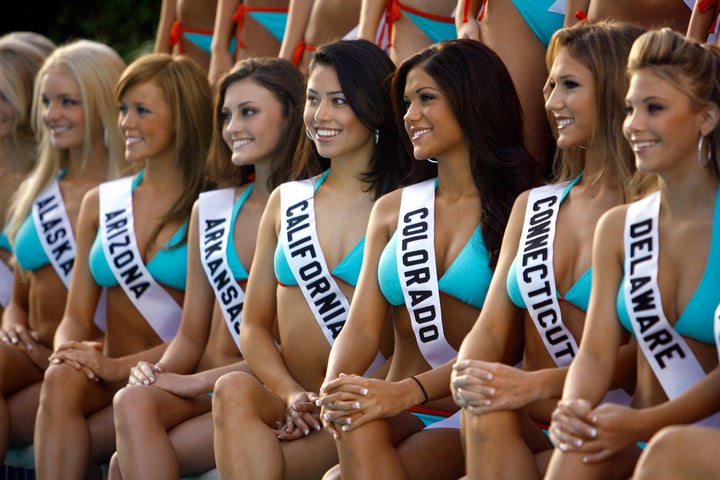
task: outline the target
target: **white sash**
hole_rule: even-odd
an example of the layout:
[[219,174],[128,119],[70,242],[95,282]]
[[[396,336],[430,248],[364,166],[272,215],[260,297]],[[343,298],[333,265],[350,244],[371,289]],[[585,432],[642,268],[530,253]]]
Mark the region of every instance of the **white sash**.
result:
[[344,325],[349,311],[349,303],[332,276],[324,258],[316,231],[314,205],[314,183],[316,177],[304,180],[285,183],[280,186],[282,218],[281,222],[280,241],[289,265],[308,304],[317,322],[331,346]]
[[435,178],[403,188],[398,220],[396,259],[399,278],[405,302],[420,351],[427,362],[435,368],[457,356],[457,352],[447,341],[444,335],[434,248],[434,220]]
[[[54,180],[38,197],[32,204],[32,216],[35,228],[41,245],[52,266],[64,285],[69,289],[72,271],[76,254],[76,245],[72,228],[61,193],[58,180]],[[106,291],[103,289],[96,308],[94,322],[104,333],[106,330]]]
[[556,223],[563,190],[570,182],[564,182],[559,184],[545,186],[533,189],[529,194],[518,254],[521,259],[516,265],[518,286],[530,315],[543,341],[548,352],[558,367],[568,366],[577,352],[577,344],[572,334],[563,323],[556,290],[553,262],[553,244],[555,236]]
[[720,360],[720,306],[719,304],[715,312],[714,319],[714,335],[716,347]]
[[[663,312],[661,297],[657,280],[658,271],[659,239],[658,231],[660,200],[660,192],[656,192],[628,206],[624,232],[625,257],[624,264],[626,279],[623,284],[626,307],[637,342],[669,399],[674,399],[706,375],[704,370],[683,338],[670,324]],[[697,423],[715,427],[719,426],[718,414]]]
[[4,261],[0,259],[0,305],[5,309],[10,302],[13,284],[13,271],[9,267]]
[[212,287],[230,333],[238,348],[242,353],[239,334],[242,320],[242,312],[245,298],[243,290],[234,278],[226,255],[228,242],[232,236],[231,226],[235,191],[234,187],[200,193],[199,201],[200,258],[209,282]]
[[76,246],[71,223],[67,214],[58,181],[54,180],[38,197],[32,204],[32,216],[39,240],[52,266],[66,287],[69,288],[72,270],[76,252]]
[[109,266],[121,287],[137,309],[165,343],[174,337],[179,327],[182,309],[176,302],[152,277],[144,264],[138,248],[135,235],[131,187],[134,177],[127,177],[101,184],[99,189],[100,205],[100,228],[103,250]]

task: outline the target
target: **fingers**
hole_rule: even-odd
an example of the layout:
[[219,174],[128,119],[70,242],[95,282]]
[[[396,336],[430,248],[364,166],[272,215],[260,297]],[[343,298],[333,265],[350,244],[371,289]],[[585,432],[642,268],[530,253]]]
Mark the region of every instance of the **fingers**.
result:
[[147,362],[139,362],[136,366],[131,368],[128,384],[133,385],[150,385],[156,381],[156,377],[155,375],[156,371],[153,365]]
[[340,390],[345,392],[363,396],[367,395],[368,390],[367,385],[368,379],[357,375],[347,375],[341,373],[338,378],[329,382],[323,386],[320,393],[324,395],[335,393],[336,390]]

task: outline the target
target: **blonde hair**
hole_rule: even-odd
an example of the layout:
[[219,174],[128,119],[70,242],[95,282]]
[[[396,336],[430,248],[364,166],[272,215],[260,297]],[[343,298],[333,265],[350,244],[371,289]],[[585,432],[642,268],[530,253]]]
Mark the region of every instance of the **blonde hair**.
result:
[[[162,90],[174,121],[173,127],[177,166],[181,169],[184,183],[180,197],[174,205],[165,215],[154,231],[148,244],[150,245],[164,225],[174,221],[183,221],[190,216],[193,204],[207,183],[205,167],[212,133],[212,97],[206,74],[193,60],[183,55],[172,56],[164,53],[151,53],[140,57],[126,68],[117,84],[115,91],[115,98],[118,103],[125,94],[135,86],[150,81],[155,82]],[[178,245],[185,242],[185,237]]]
[[83,138],[83,168],[91,161],[92,133],[95,128],[104,131],[107,146],[108,178],[114,178],[119,173],[124,157],[124,146],[117,127],[117,107],[112,96],[113,88],[125,65],[123,60],[112,48],[100,43],[84,39],[75,41],[59,47],[48,56],[35,78],[32,112],[32,124],[38,138],[38,159],[35,167],[26,180],[21,184],[11,205],[9,215],[10,221],[7,231],[12,243],[16,234],[29,212],[33,201],[50,183],[68,163],[68,152],[55,148],[51,143],[48,129],[44,127],[42,117],[43,107],[41,85],[45,75],[51,69],[60,69],[72,77],[78,86],[86,126]]
[[[644,31],[641,27],[617,22],[599,22],[590,24],[577,24],[573,27],[560,29],[553,34],[546,55],[546,64],[549,71],[560,49],[564,48],[577,61],[590,71],[595,83],[595,120],[590,142],[592,148],[598,151],[600,156],[608,160],[595,182],[607,175],[614,175],[619,197],[622,204],[634,196],[633,178],[635,170],[634,154],[622,131],[622,126],[625,116],[625,95],[629,82],[625,71],[629,52],[633,43]],[[567,149],[557,149],[554,168],[555,181],[569,180],[579,175],[585,168],[585,151],[579,147]]]
[[[693,43],[667,27],[642,34],[633,46],[628,61],[628,70],[629,76],[640,70],[648,70],[685,93],[689,99],[691,107],[697,111],[703,108],[714,106],[720,110],[720,49],[714,45]],[[720,174],[720,124],[715,126],[714,130],[708,135],[713,169],[716,176]]]
[[15,114],[11,124],[11,136],[2,143],[9,144],[18,152],[22,166],[30,170],[35,157],[35,140],[31,124],[31,111],[33,95],[33,82],[48,53],[42,50],[26,40],[20,34],[8,34],[0,37],[0,93],[12,107]]

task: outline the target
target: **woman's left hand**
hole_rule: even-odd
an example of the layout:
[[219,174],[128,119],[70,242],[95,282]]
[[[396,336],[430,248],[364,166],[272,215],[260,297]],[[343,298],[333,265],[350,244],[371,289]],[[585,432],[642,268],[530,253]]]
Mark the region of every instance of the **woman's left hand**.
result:
[[99,381],[102,376],[104,362],[108,359],[102,352],[102,343],[91,341],[83,341],[81,342],[69,342],[62,346],[51,355],[49,359],[51,363],[59,364],[64,363],[69,365],[78,370],[82,371],[90,380]]
[[466,359],[458,362],[454,365],[451,378],[451,388],[456,404],[471,413],[477,415],[499,410],[516,410],[522,408],[537,399],[531,388],[528,388],[528,377],[531,373],[500,363]]
[[311,434],[311,430],[321,430],[321,424],[319,416],[320,410],[316,405],[318,394],[311,392],[300,392],[292,397],[289,401],[286,410],[284,425],[279,425],[276,432],[279,439],[287,441],[295,440]]

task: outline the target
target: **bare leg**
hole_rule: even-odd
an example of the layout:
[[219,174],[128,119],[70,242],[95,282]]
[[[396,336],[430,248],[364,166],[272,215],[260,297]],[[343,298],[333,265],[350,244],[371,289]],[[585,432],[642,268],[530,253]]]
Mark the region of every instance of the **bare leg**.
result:
[[123,477],[119,467],[118,458],[117,452],[113,454],[109,463],[107,480],[123,480]]
[[602,463],[588,464],[582,462],[583,454],[575,453],[564,453],[557,449],[553,451],[545,478],[549,480],[557,479],[580,478],[584,480],[594,480],[627,479],[631,474],[641,452],[640,447],[633,446],[624,450]]
[[260,383],[257,378],[245,373],[235,372],[223,376],[216,382],[212,402],[213,406],[212,411],[214,426],[214,439],[216,463],[221,478],[248,479],[282,478],[284,470],[284,459],[281,447],[272,427],[276,421],[283,421],[285,410],[284,402]]
[[46,370],[40,397],[40,405],[37,418],[34,439],[34,449],[38,478],[59,480],[84,478],[90,457],[90,432],[85,416],[86,412],[96,411],[110,403],[112,398],[111,393],[100,384],[91,381],[82,373],[69,366],[61,364],[51,366]]
[[709,428],[685,426],[666,427],[656,434],[651,440],[639,460],[633,478],[637,480],[666,480],[713,478],[720,478],[720,458],[717,454],[717,448],[720,441],[720,432]]
[[213,426],[212,415],[210,411],[211,397],[207,397],[208,405],[207,412],[183,422],[169,432],[169,437],[178,460],[181,476],[196,475],[216,467],[213,446]]
[[42,371],[34,365],[28,357],[15,347],[0,343],[0,391],[2,395],[0,399],[0,463],[4,460],[8,447],[13,446],[26,445],[32,442],[32,438],[39,393],[39,384],[42,380]]
[[464,459],[459,430],[448,428],[438,428],[421,431],[411,436],[398,445],[397,449],[408,477],[414,480],[455,480],[464,474]]
[[182,398],[152,386],[127,386],[116,393],[113,404],[115,408],[115,425],[118,442],[117,446],[118,460],[124,475],[129,478],[152,478],[156,480],[179,477],[178,457],[168,435],[168,430],[189,418],[208,412],[211,406],[210,396],[190,400]]

